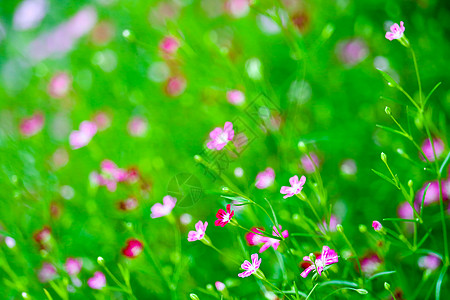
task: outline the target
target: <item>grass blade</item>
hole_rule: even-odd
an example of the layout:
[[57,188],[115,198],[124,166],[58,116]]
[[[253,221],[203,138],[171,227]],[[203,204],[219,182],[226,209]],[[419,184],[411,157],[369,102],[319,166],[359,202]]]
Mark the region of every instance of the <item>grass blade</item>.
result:
[[423,195],[420,208],[420,212],[419,213],[420,217],[422,217],[423,211],[423,207],[426,195],[428,189],[431,184],[432,183],[428,183],[428,184],[425,189],[424,191],[424,195]]
[[438,279],[436,283],[436,291],[435,295],[436,300],[438,300],[440,299],[440,295],[442,283],[446,273],[448,266],[444,266],[441,271],[439,275]]
[[389,127],[384,126],[377,124],[376,123],[376,127],[380,128],[387,131],[398,134],[404,137],[407,137],[403,132],[393,129]]
[[377,171],[373,169],[371,169],[374,173],[380,177],[393,185],[397,188],[398,188],[396,184],[393,180],[389,178],[385,175],[380,172]]
[[423,104],[423,106],[424,108],[426,104],[429,99],[436,89],[440,86],[442,82],[440,82],[436,84],[434,88],[430,91],[425,100]]

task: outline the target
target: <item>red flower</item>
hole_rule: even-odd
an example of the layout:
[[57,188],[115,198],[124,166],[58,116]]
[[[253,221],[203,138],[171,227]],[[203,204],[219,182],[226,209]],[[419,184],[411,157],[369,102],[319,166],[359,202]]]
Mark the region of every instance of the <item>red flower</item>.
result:
[[226,207],[227,211],[226,212],[222,209],[219,209],[216,215],[217,219],[218,218],[215,222],[215,225],[218,226],[224,227],[230,221],[234,215],[234,211],[231,211],[231,206],[229,203]]
[[127,241],[127,245],[122,250],[122,254],[130,258],[136,258],[143,250],[143,245],[139,240],[135,239],[131,239]]
[[42,229],[37,232],[33,234],[33,238],[39,245],[41,249],[46,249],[50,240],[51,236],[51,228],[48,226],[44,226]]

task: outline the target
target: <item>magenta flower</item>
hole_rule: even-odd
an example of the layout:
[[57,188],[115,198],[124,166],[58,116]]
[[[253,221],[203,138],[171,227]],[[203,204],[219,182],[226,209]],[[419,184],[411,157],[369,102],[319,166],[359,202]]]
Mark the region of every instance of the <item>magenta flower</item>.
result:
[[106,186],[110,192],[114,192],[117,187],[117,182],[122,182],[127,180],[128,176],[128,172],[124,169],[118,168],[116,164],[110,160],[105,160],[101,162],[101,173],[93,172],[91,173],[90,178],[92,182],[100,186]]
[[309,156],[306,154],[302,155],[301,160],[301,162],[302,166],[306,173],[313,173],[319,165],[319,161],[317,155],[314,153],[310,153]]
[[259,268],[261,263],[261,258],[258,259],[258,253],[257,255],[256,253],[251,255],[251,262],[250,262],[247,260],[244,261],[244,263],[242,263],[241,268],[245,270],[244,272],[238,274],[238,276],[242,278],[247,277],[251,275],[256,272]]
[[[439,202],[439,193],[440,195],[439,187],[439,183],[436,179],[436,181],[429,182],[425,182],[420,190],[416,194],[414,203],[415,203],[416,210],[420,209],[420,207],[427,185],[430,184],[430,185],[426,193],[424,202],[424,206],[427,206]],[[448,199],[449,197],[449,187],[447,183],[447,182],[442,181],[442,193],[443,199],[444,201]]]
[[229,223],[232,218],[234,215],[234,211],[231,210],[231,206],[229,203],[226,207],[226,213],[223,209],[219,209],[216,215],[217,219],[218,218],[215,222],[215,226],[219,226],[223,227],[228,223]]
[[418,263],[418,265],[420,268],[432,271],[436,270],[439,266],[441,262],[441,259],[435,255],[431,254],[419,258]]
[[56,278],[57,273],[56,269],[52,264],[48,263],[43,263],[43,264],[40,270],[39,268],[38,274],[38,278],[41,283],[44,283],[52,280],[55,278]]
[[405,30],[404,23],[402,20],[400,23],[400,26],[396,23],[391,26],[390,28],[390,32],[387,32],[385,36],[387,39],[391,41],[395,39],[401,39]]
[[260,228],[254,227],[252,229],[251,227],[251,232],[248,232],[245,236],[245,238],[247,242],[250,246],[258,245],[259,244],[264,243],[267,238],[268,237],[266,237],[262,235],[262,231],[264,231],[264,228]]
[[306,181],[306,177],[302,176],[299,181],[297,174],[289,179],[289,184],[290,182],[291,186],[282,186],[280,192],[281,194],[285,194],[284,199],[291,197],[300,193],[301,192]]
[[273,169],[269,167],[263,171],[257,174],[256,178],[256,182],[255,186],[259,189],[265,189],[272,185],[274,182],[275,177],[275,173]]
[[336,49],[339,58],[341,62],[349,66],[353,66],[359,63],[365,59],[368,55],[369,51],[367,45],[363,40],[359,39],[352,39],[339,42]]
[[[444,144],[442,140],[438,138],[433,138],[434,149],[436,153],[436,157],[435,158],[433,148],[429,139],[427,139],[422,143],[421,148],[425,155],[427,159],[431,162],[433,162],[441,157],[444,151]],[[421,160],[426,161],[422,154],[420,153],[419,152],[419,156]]]
[[[260,248],[259,253],[261,253],[268,249],[269,247],[273,247],[274,250],[278,250],[277,249],[280,244],[280,240],[278,239],[271,238],[267,237],[262,237],[266,239],[263,240],[264,245]],[[281,232],[281,235],[279,231],[280,229],[281,231],[282,227],[280,224],[279,226],[279,230],[276,227],[277,226],[273,226],[273,230],[272,235],[274,236],[286,238],[289,236],[288,230],[283,230],[285,231]]]
[[22,120],[19,127],[20,132],[23,136],[28,137],[32,136],[36,134],[42,130],[44,123],[44,116],[42,113],[38,112],[36,113],[35,113],[30,117],[22,119]]
[[52,77],[47,89],[48,89],[48,93],[51,97],[56,98],[63,98],[67,94],[70,89],[71,85],[71,77],[65,72],[59,72],[61,73],[57,73]]
[[68,257],[64,266],[65,269],[68,274],[68,275],[73,276],[78,274],[81,270],[82,266],[82,262],[80,259],[74,258]]
[[136,198],[134,197],[130,197],[124,200],[119,202],[119,209],[125,211],[130,211],[136,209],[138,205],[138,202]]
[[316,272],[321,276],[321,274],[325,267],[327,266],[338,262],[338,256],[336,252],[328,247],[329,246],[323,246],[322,253],[318,255],[314,262],[312,262],[309,256],[302,257],[304,261],[307,261],[313,263],[301,273],[302,278],[306,278],[310,272],[314,270]]
[[93,118],[93,121],[96,125],[98,130],[101,131],[102,131],[110,127],[111,123],[111,117],[105,112],[100,111],[95,114]]
[[240,105],[245,102],[245,97],[244,93],[239,90],[231,90],[226,93],[226,97],[229,103],[236,105]]
[[233,124],[230,122],[226,122],[223,129],[219,127],[217,127],[212,131],[210,133],[210,139],[208,143],[207,142],[207,147],[210,149],[220,150],[224,148],[227,144],[227,143],[233,139],[234,135]]
[[169,195],[168,195],[163,198],[163,204],[159,203],[154,204],[151,209],[151,218],[157,218],[165,216],[171,213],[171,212],[175,206],[177,199]]
[[206,229],[208,225],[208,222],[203,223],[202,221],[198,221],[195,226],[196,231],[190,231],[188,234],[188,241],[191,242],[203,239],[204,235],[205,235]]
[[375,220],[374,222],[373,220],[372,226],[374,230],[378,232],[382,230],[383,227],[381,223],[380,222]]
[[148,128],[148,124],[147,120],[142,117],[136,116],[132,117],[128,123],[127,128],[130,135],[134,137],[143,137],[146,135]]
[[78,149],[83,147],[87,145],[91,140],[96,133],[97,131],[97,127],[95,123],[88,121],[83,121],[80,125],[78,130],[72,131],[69,137],[69,141],[72,148],[73,149]]
[[89,278],[87,282],[89,287],[93,289],[100,290],[106,285],[106,278],[104,274],[102,272],[98,271],[96,272],[95,272],[93,277]]
[[139,240],[135,239],[132,239],[128,240],[126,245],[122,250],[122,254],[127,257],[130,258],[136,258],[143,250],[143,245]]
[[180,46],[180,44],[176,38],[171,36],[165,36],[161,41],[159,45],[160,50],[167,54],[173,54],[177,51]]

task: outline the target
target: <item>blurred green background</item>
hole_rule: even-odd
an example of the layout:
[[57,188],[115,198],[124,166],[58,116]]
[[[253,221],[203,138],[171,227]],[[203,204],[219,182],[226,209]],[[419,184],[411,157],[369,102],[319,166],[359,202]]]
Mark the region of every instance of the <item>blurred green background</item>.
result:
[[[404,105],[379,97],[384,96],[407,103],[407,99],[399,92],[389,87],[376,70],[380,68],[392,75],[411,95],[419,96],[411,56],[399,42],[386,40],[384,34],[392,22],[405,21],[405,33],[416,52],[425,94],[438,82],[443,82],[430,100],[431,116],[437,125],[431,131],[448,145],[447,118],[450,108],[448,60],[450,25],[450,4],[446,1],[293,1],[253,1],[248,8],[235,11],[223,0],[126,1],[116,0],[78,1],[34,1],[45,6],[42,18],[30,26],[17,13],[22,1],[8,0],[0,3],[0,183],[0,222],[3,234],[15,238],[16,246],[11,249],[2,243],[1,299],[19,299],[24,288],[32,299],[45,299],[43,286],[58,300],[49,283],[39,283],[36,274],[44,261],[52,262],[58,268],[59,280],[69,280],[62,270],[62,265],[68,256],[83,258],[82,286],[68,296],[72,299],[108,298],[127,299],[127,295],[113,290],[93,292],[85,283],[95,270],[101,270],[95,259],[101,255],[113,273],[119,276],[117,263],[125,264],[130,271],[134,295],[139,299],[187,299],[191,291],[203,299],[214,299],[215,290],[208,295],[206,285],[225,281],[233,298],[262,299],[264,288],[252,278],[244,280],[237,277],[239,268],[203,244],[186,242],[187,234],[198,220],[209,221],[207,233],[217,247],[229,255],[247,259],[257,250],[243,243],[244,233],[234,228],[214,227],[215,213],[227,203],[220,196],[223,178],[211,179],[193,157],[203,153],[209,132],[227,121],[248,126],[249,143],[239,157],[230,157],[221,174],[226,176],[247,195],[265,205],[264,196],[269,199],[283,226],[291,232],[299,232],[294,216],[300,209],[293,198],[284,200],[278,190],[295,174],[301,175],[299,141],[303,141],[320,159],[322,176],[334,214],[339,216],[354,247],[361,253],[369,252],[377,246],[357,229],[360,223],[370,228],[371,220],[397,216],[397,206],[405,200],[400,192],[374,174],[371,169],[386,171],[380,157],[380,152],[386,152],[391,167],[405,185],[410,178],[417,192],[425,181],[435,179],[423,170],[417,151],[407,140],[377,128],[376,124],[395,127],[383,108],[388,105],[400,123],[406,124],[408,115]],[[389,279],[392,286],[403,292],[404,299],[425,299],[437,276],[427,279],[425,287],[416,294],[414,288],[424,279],[417,265],[418,255],[403,257],[404,250],[393,247],[383,262],[383,269],[398,271]],[[150,207],[167,195],[169,182],[179,173],[193,174],[201,183],[204,193],[194,205],[174,207],[175,224],[164,218],[150,219]],[[150,187],[119,185],[115,193],[90,184],[89,177],[104,159],[112,159],[120,168],[136,167]],[[98,132],[87,146],[76,150],[70,148],[68,135],[84,120],[90,120],[99,112],[105,112],[111,120],[110,127]],[[157,271],[146,255],[128,261],[119,253],[128,238],[133,237],[130,226],[140,229],[162,267]],[[278,263],[279,255],[269,251],[262,254],[262,268],[268,278],[289,289]],[[20,121],[38,111],[46,117],[42,131],[29,138],[19,133]],[[61,98],[52,97],[47,90],[52,77],[59,72],[65,72],[71,79],[69,91]],[[442,237],[436,205],[427,214],[433,231],[426,248],[442,252]],[[244,226],[270,226],[270,222],[255,209],[247,207],[235,214]],[[55,246],[50,252],[42,252],[31,236],[45,225],[51,226]],[[273,128],[262,118],[252,119],[248,112],[262,99],[271,105],[271,115],[280,125]],[[267,190],[257,190],[254,185],[256,174],[271,166],[276,174],[275,184]],[[129,120],[137,115],[147,121],[148,129],[142,137],[131,136],[127,128]],[[159,48],[160,40],[169,35],[180,40],[180,47],[174,55],[166,56]],[[290,281],[296,280],[300,291],[307,292],[312,286],[295,271],[301,258],[287,272]],[[133,212],[118,211],[117,203],[131,195],[137,197],[140,206]],[[186,87],[179,95],[171,96],[167,83],[174,76],[185,79]],[[227,102],[226,91],[240,89],[247,100],[237,107]],[[340,168],[344,159],[354,159],[357,169],[354,175],[344,175]],[[310,239],[295,237],[305,255],[316,250]],[[371,288],[380,300],[389,298],[381,280]],[[67,165],[55,167],[54,154],[57,149],[67,157]],[[403,148],[420,165],[414,165],[396,154],[396,148]],[[163,272],[173,280],[174,292],[168,290],[159,272]],[[427,137],[416,128],[411,114],[414,137],[419,144]],[[185,225],[179,220],[183,214],[192,215],[192,223]],[[64,23],[72,36],[54,31]],[[50,213],[54,204],[62,211],[57,218]],[[446,278],[441,299],[450,296]],[[240,167],[245,172],[242,178],[235,177],[234,170]],[[74,21],[73,17],[83,9],[86,13]],[[131,31],[131,37],[124,39],[123,30]],[[345,45],[357,41],[349,50]],[[109,276],[106,284],[115,285]],[[343,298],[362,297],[346,294]]]

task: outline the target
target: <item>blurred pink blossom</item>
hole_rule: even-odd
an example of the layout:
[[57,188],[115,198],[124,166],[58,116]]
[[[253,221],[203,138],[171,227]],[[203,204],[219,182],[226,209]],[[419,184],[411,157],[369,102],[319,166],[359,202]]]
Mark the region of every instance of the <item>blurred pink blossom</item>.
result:
[[327,231],[331,232],[335,232],[336,230],[337,224],[341,224],[341,220],[337,217],[335,215],[331,215],[330,218],[329,224],[327,224],[326,220],[323,220],[322,224],[318,224],[318,228],[324,233],[328,232]]
[[289,179],[289,184],[290,182],[291,186],[282,186],[280,190],[280,194],[284,194],[286,195],[282,197],[285,199],[289,197],[291,197],[300,193],[301,192],[306,181],[306,177],[302,176],[299,181],[297,174]]
[[87,282],[89,287],[93,289],[100,290],[106,285],[106,278],[104,274],[102,272],[98,271],[96,272],[95,272],[93,277],[89,278]]
[[180,46],[180,44],[178,40],[175,37],[171,36],[165,36],[161,41],[159,45],[160,50],[166,54],[170,54],[169,55],[173,54],[177,51]]
[[437,269],[441,263],[441,259],[435,255],[431,254],[428,254],[430,255],[420,257],[418,261],[418,266],[423,269],[427,269],[428,270],[433,271]]
[[163,204],[159,203],[154,204],[151,209],[151,218],[157,218],[165,216],[171,213],[176,204],[177,200],[176,198],[172,197],[173,196],[166,195],[163,199]]
[[146,135],[148,128],[148,123],[146,119],[142,117],[138,116],[133,116],[128,123],[128,126],[127,126],[129,134],[134,137],[143,137]]
[[102,131],[110,127],[111,123],[111,119],[109,115],[105,112],[101,111],[95,114],[93,118],[93,121],[96,125],[98,130],[101,131]]
[[106,186],[110,192],[114,192],[117,187],[117,182],[122,182],[127,180],[128,176],[128,172],[124,169],[118,168],[116,164],[110,160],[105,160],[101,162],[101,173],[93,172],[90,177],[91,181],[95,184],[102,186]]
[[130,211],[135,209],[138,207],[138,203],[137,199],[133,197],[130,197],[124,200],[119,202],[119,206],[120,210],[126,211]]
[[136,258],[143,250],[143,243],[136,239],[131,239],[127,241],[126,245],[122,250],[122,254],[127,257],[130,258]]
[[57,73],[52,77],[47,89],[50,96],[54,98],[61,98],[67,95],[68,92],[71,87],[71,77],[65,72],[61,72]]
[[342,63],[351,66],[355,65],[359,63],[365,59],[368,55],[368,49],[367,45],[363,40],[359,39],[353,39],[349,40],[343,41],[337,44],[337,54]]
[[180,75],[176,75],[169,78],[166,83],[165,87],[165,91],[168,96],[172,97],[176,97],[180,95],[185,91],[187,83],[185,78],[184,77]]
[[52,156],[51,160],[53,165],[55,169],[58,169],[63,167],[67,164],[69,160],[69,156],[67,151],[65,148],[61,147],[57,149],[56,149]]
[[46,0],[26,0],[21,2],[17,8],[14,13],[13,20],[13,25],[14,29],[19,31],[32,29],[38,26],[43,18],[44,18],[47,12],[48,8],[48,4]]
[[36,112],[30,117],[22,119],[22,120],[19,127],[20,131],[20,132],[23,136],[28,137],[32,136],[36,134],[42,130],[44,123],[44,115],[40,112]]
[[412,219],[414,215],[413,212],[413,210],[410,204],[407,201],[400,204],[397,209],[397,213],[400,218],[407,219]]
[[68,274],[68,275],[73,276],[78,274],[81,270],[82,266],[82,262],[80,259],[74,258],[68,257],[64,266],[65,269]]
[[390,28],[390,32],[387,32],[385,35],[386,39],[390,40],[391,41],[395,39],[399,39],[403,37],[403,34],[405,30],[404,23],[402,20],[400,23],[400,26],[396,23],[391,26]]
[[226,93],[226,97],[229,103],[236,105],[240,105],[245,102],[245,97],[244,93],[239,90],[231,90]]
[[48,263],[43,263],[43,264],[40,270],[39,268],[38,274],[38,278],[41,283],[49,282],[55,278],[56,278],[57,273],[56,269],[52,264]]
[[255,186],[259,189],[265,189],[269,187],[274,183],[275,177],[275,173],[273,169],[269,167],[263,171],[257,174],[256,178],[256,182]]
[[251,275],[256,272],[259,268],[261,263],[261,258],[258,259],[258,253],[257,255],[256,253],[251,255],[251,262],[250,262],[247,260],[244,261],[241,266],[242,269],[246,271],[243,272],[238,274],[238,276],[242,278],[247,277]]
[[369,276],[373,275],[376,272],[380,269],[381,265],[381,261],[379,257],[375,254],[372,254],[361,259],[360,263],[362,272]]
[[223,291],[226,287],[224,283],[219,281],[216,281],[215,284],[216,289],[219,291]]
[[[422,143],[421,148],[427,158],[430,162],[434,162],[435,160],[434,151],[429,139],[427,139]],[[444,144],[442,140],[438,138],[433,138],[434,149],[436,154],[437,159],[441,158],[442,155],[444,151]],[[420,153],[419,152],[419,156],[421,160],[426,161],[422,154]]]
[[235,133],[233,129],[233,124],[230,122],[226,122],[223,129],[219,127],[217,127],[212,131],[210,133],[210,139],[208,143],[207,142],[207,147],[210,149],[220,150],[224,148],[227,144],[227,143],[233,139]]
[[206,229],[208,225],[208,222],[205,221],[204,224],[202,221],[198,221],[195,225],[195,231],[190,231],[188,234],[188,241],[191,242],[203,239],[204,235],[205,235]]
[[306,173],[313,173],[316,169],[316,167],[319,167],[319,160],[316,154],[312,152],[308,154],[310,155],[304,154],[303,156],[302,154],[301,161],[302,166]]
[[250,0],[227,0],[225,4],[225,8],[233,17],[238,18],[243,17],[247,15],[250,9]]
[[83,121],[80,125],[78,130],[76,130],[72,131],[69,137],[69,142],[73,150],[78,149],[88,145],[91,140],[96,133],[97,131],[97,127],[95,123],[88,121]]

